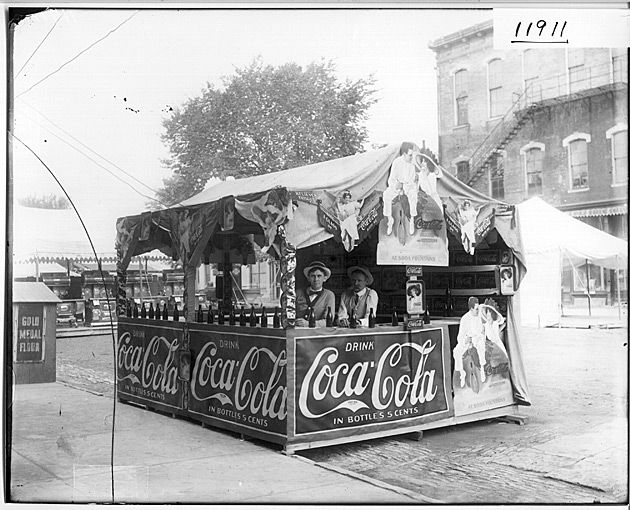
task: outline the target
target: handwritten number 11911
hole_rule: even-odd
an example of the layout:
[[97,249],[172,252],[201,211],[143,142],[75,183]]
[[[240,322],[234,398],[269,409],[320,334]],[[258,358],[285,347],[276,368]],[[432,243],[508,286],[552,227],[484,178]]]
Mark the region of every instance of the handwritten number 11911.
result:
[[[541,19],[542,20],[538,20],[535,26],[539,31],[538,37],[542,37],[545,29],[548,25],[546,21]],[[531,30],[535,23],[530,22],[527,26],[525,37],[529,37]],[[552,37],[556,36],[556,32],[559,26],[559,22],[555,22],[553,29],[550,36]],[[518,37],[523,22],[519,22],[516,28],[515,37]],[[565,28],[568,22],[564,21],[558,37],[562,37]],[[549,28],[551,28],[551,24],[549,24]]]

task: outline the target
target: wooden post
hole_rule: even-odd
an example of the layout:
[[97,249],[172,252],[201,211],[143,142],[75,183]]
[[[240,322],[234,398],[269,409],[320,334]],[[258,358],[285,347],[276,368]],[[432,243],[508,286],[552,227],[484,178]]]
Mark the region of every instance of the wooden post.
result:
[[589,262],[587,258],[586,260],[586,288],[587,292],[588,308],[588,312],[589,318],[591,315],[591,306],[590,285],[590,273]]
[[280,241],[281,269],[281,318],[283,329],[292,328],[295,326],[296,314],[296,299],[295,280],[296,258],[296,248],[287,241],[285,227],[281,225],[278,228],[276,239]]
[[[618,303],[618,309],[619,319],[621,319],[622,315],[621,301],[620,282],[620,265],[619,263],[617,265],[617,269],[615,270],[616,274],[617,299]],[[618,263],[619,262],[619,258],[620,257],[617,257]]]
[[183,295],[184,306],[183,315],[186,322],[194,322],[196,310],[195,311],[196,291],[196,268],[194,264],[188,263],[184,265],[184,297]]

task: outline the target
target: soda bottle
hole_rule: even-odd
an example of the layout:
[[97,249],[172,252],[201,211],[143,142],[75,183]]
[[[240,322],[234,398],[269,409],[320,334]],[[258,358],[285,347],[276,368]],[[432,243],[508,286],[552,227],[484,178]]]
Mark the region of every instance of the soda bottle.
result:
[[134,305],[132,314],[134,318],[138,318],[139,314],[139,309],[138,311],[137,303],[134,302]]
[[308,312],[308,325],[311,329],[312,328],[316,327],[316,323],[315,316],[313,308],[309,305]]
[[430,324],[430,316],[427,308],[424,313],[423,322],[425,324]]
[[148,316],[149,319],[154,319],[155,317],[155,310],[153,304],[153,302],[151,302],[149,307]]
[[375,328],[376,324],[376,318],[374,314],[373,308],[370,308],[370,314],[369,312],[368,322],[369,328]]
[[351,312],[351,314],[349,320],[349,324],[350,328],[357,328],[358,324],[358,320],[354,308]]
[[326,323],[326,327],[332,327],[333,325],[333,318],[332,314],[331,309],[330,307],[327,308]]
[[244,327],[245,325],[246,327],[247,320],[246,322],[246,317],[244,307],[242,304],[239,317],[239,325]]
[[267,328],[268,326],[268,318],[267,316],[265,307],[263,305],[262,309],[261,318],[261,327],[263,328]]
[[249,320],[249,326],[252,327],[256,327],[258,323],[257,315],[256,315],[254,306],[252,304]]
[[219,306],[218,311],[217,321],[219,325],[224,325],[225,321],[225,312]]
[[166,302],[165,302],[163,307],[162,320],[168,320],[168,307]]
[[236,323],[236,318],[233,304],[230,309],[229,317],[229,321],[228,321],[230,326],[234,326]]
[[179,312],[177,303],[175,303],[174,306],[173,317],[173,321],[179,322]]
[[143,319],[146,319],[147,317],[147,311],[144,303],[141,303],[140,317]]
[[279,312],[278,307],[275,307],[275,310],[273,318],[273,327],[276,328],[280,328],[281,326],[281,321]]
[[213,324],[214,322],[214,311],[212,307],[212,305],[210,305],[208,310],[207,323],[209,324]]
[[203,305],[199,304],[197,312],[196,322],[200,322],[199,323],[203,322],[203,311],[202,306]]
[[392,317],[392,326],[398,326],[398,317],[395,306],[393,306]]

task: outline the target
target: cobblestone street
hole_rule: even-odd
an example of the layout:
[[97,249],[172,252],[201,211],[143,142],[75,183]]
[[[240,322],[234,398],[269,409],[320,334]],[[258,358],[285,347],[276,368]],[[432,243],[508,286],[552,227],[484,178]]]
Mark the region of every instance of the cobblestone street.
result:
[[[564,503],[621,502],[627,500],[627,329],[523,329],[521,338],[532,402],[532,407],[520,407],[521,414],[529,418],[525,426],[495,421],[485,421],[425,432],[423,440],[417,442],[402,436],[301,452],[299,454],[325,466],[345,469],[446,503]],[[113,397],[112,338],[105,336],[58,339],[58,382]]]

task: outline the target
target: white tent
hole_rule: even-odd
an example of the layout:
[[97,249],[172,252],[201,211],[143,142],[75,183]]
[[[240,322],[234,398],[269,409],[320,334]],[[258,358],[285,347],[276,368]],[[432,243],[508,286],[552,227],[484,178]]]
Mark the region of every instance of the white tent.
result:
[[518,302],[520,306],[521,325],[530,326],[545,326],[557,324],[561,315],[561,276],[563,263],[578,266],[587,262],[610,269],[625,269],[627,265],[627,242],[590,226],[560,211],[536,196],[517,206],[527,271],[518,291]]

